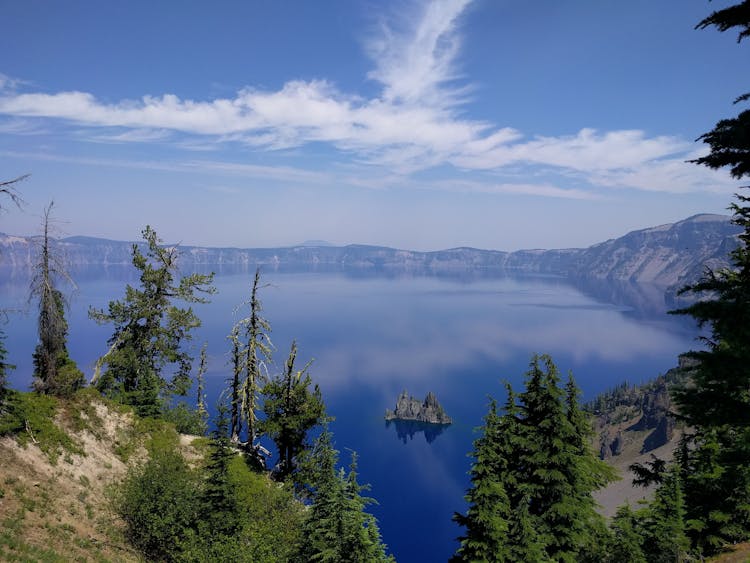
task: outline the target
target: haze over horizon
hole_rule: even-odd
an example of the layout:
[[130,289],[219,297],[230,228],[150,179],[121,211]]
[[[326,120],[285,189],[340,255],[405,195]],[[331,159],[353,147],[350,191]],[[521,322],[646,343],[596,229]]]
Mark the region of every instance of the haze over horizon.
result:
[[321,7],[312,3],[184,3],[178,6],[140,1],[113,6],[88,0],[69,5],[32,1],[0,4],[5,29],[0,41],[0,180],[32,173],[19,187],[26,209],[2,215],[0,231],[18,235],[36,234],[42,209],[52,198],[66,234],[136,241],[143,226],[150,223],[164,240],[199,246],[267,247],[288,246],[314,239],[341,245],[357,243],[427,251],[463,246],[492,249],[585,247],[639,229],[680,220],[698,213],[724,213],[740,183],[685,161],[707,152],[695,139],[735,111],[731,103],[744,88],[742,72],[729,72],[745,63],[732,35],[693,30],[697,22],[726,3],[691,0],[619,4],[584,2],[564,6],[552,0],[531,5],[475,0],[400,3],[334,0]]

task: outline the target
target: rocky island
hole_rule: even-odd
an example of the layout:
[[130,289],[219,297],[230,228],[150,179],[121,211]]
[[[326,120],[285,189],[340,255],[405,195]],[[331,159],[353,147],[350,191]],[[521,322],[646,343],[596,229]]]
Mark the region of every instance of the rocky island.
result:
[[405,389],[399,396],[397,402],[395,412],[390,409],[386,410],[385,418],[387,421],[396,420],[403,420],[420,422],[430,424],[447,425],[452,424],[452,419],[447,415],[432,391],[428,393],[424,401],[420,401],[414,397],[410,396]]

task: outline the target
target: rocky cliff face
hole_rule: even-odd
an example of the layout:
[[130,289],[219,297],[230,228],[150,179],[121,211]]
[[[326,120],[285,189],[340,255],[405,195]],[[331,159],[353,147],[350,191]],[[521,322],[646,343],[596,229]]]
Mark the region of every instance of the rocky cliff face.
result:
[[[433,252],[420,252],[361,245],[255,249],[183,247],[180,259],[182,267],[195,268],[203,267],[221,271],[222,266],[254,268],[258,264],[277,269],[309,268],[427,274],[487,271],[538,274],[552,274],[592,280],[602,279],[656,284],[665,288],[676,288],[698,278],[706,266],[714,268],[728,265],[727,255],[737,244],[738,227],[730,223],[729,217],[717,215],[698,215],[677,223],[631,232],[624,236],[583,249],[501,251],[458,248]],[[84,237],[72,237],[57,241],[70,266],[130,264],[132,243]],[[34,237],[19,237],[0,234],[0,266],[15,268],[31,268],[37,251]]]
[[432,392],[428,393],[424,401],[420,401],[412,396],[410,396],[405,389],[399,396],[397,402],[395,411],[386,410],[385,420],[408,420],[432,424],[439,424],[444,425],[453,423],[451,419],[445,412],[435,396]]
[[677,367],[649,382],[642,385],[634,386],[623,384],[603,394],[584,406],[587,411],[595,415],[599,439],[598,447],[601,459],[606,459],[621,454],[625,446],[640,441],[639,453],[647,453],[673,441],[675,434],[674,406],[671,401],[670,387],[686,385],[696,367],[695,361],[686,356],[681,356]]
[[624,236],[589,247],[578,254],[570,268],[570,273],[586,277],[636,281],[640,283],[653,283],[667,287],[680,286],[699,277],[707,266],[712,268],[728,266],[728,253],[737,246],[737,235],[741,230],[725,216],[704,214],[694,216],[679,222],[632,232]]

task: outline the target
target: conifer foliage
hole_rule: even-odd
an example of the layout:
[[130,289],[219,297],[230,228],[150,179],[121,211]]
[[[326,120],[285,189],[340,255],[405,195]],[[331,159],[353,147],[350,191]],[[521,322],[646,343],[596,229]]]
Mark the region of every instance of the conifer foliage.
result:
[[[172,395],[186,395],[191,382],[192,357],[183,344],[191,338],[191,331],[201,325],[200,321],[191,308],[178,307],[174,302],[204,303],[208,300],[199,294],[210,294],[216,291],[211,285],[213,275],[193,274],[176,279],[178,263],[177,248],[164,246],[153,229],[148,226],[142,232],[146,245],[146,254],[137,243],[132,246],[132,263],[140,275],[140,288],[127,285],[123,300],[110,302],[107,311],[91,308],[89,316],[101,324],[114,324],[114,331],[109,341],[110,349],[97,363],[96,384],[105,394],[136,407],[141,415],[158,416],[166,398]],[[175,366],[170,377],[165,371],[168,366]],[[99,378],[98,369],[105,364],[106,369]]]
[[369,487],[358,484],[357,476],[357,457],[353,452],[349,473],[336,469],[338,453],[333,446],[331,433],[326,428],[317,439],[308,465],[312,488],[311,498],[313,502],[303,528],[303,539],[296,558],[301,562],[356,563],[381,563],[396,562],[393,558],[387,555],[375,518],[364,509],[375,501],[360,494]]
[[67,349],[67,338],[68,326],[65,317],[65,298],[57,286],[61,279],[71,281],[60,256],[53,248],[50,233],[51,214],[54,203],[50,203],[45,210],[43,218],[43,234],[31,284],[31,297],[38,299],[38,332],[39,342],[33,354],[34,372],[33,386],[36,391],[57,395],[69,395],[84,384],[83,374],[69,356]]
[[565,389],[561,388],[559,375],[551,357],[533,356],[526,377],[526,390],[518,395],[507,385],[508,396],[503,415],[498,414],[496,404],[492,401],[479,439],[475,442],[473,455],[475,462],[471,471],[471,486],[466,497],[469,507],[466,515],[457,514],[454,519],[467,530],[453,561],[509,562],[514,561],[576,561],[595,552],[599,535],[604,533],[604,522],[596,512],[592,493],[612,479],[612,471],[595,457],[589,446],[590,425],[578,407],[576,386],[571,379]]
[[263,388],[265,399],[263,409],[265,416],[260,429],[274,441],[279,455],[279,462],[276,474],[278,479],[282,480],[297,472],[299,457],[309,447],[308,434],[312,429],[325,421],[325,407],[319,387],[313,384],[308,371],[310,362],[300,370],[294,369],[297,353],[297,344],[293,341],[285,367],[284,372],[270,380]]
[[[739,236],[739,246],[731,254],[732,268],[707,272],[699,282],[683,289],[704,299],[674,313],[691,315],[702,325],[710,326],[711,336],[704,339],[708,349],[691,353],[700,363],[690,383],[674,392],[679,414],[694,431],[687,439],[688,445],[680,457],[689,535],[697,548],[706,553],[714,552],[727,543],[750,537],[750,384],[750,198],[737,193],[737,201],[730,206],[734,214],[733,222],[745,229]],[[701,138],[710,148],[709,154],[694,161],[714,169],[727,168],[735,179],[750,177],[750,110],[744,110],[736,117],[723,120]],[[739,28],[738,43],[747,38],[750,27],[750,0],[714,12],[697,25],[701,28],[713,26],[722,31]],[[747,102],[750,94],[738,97],[737,103]]]

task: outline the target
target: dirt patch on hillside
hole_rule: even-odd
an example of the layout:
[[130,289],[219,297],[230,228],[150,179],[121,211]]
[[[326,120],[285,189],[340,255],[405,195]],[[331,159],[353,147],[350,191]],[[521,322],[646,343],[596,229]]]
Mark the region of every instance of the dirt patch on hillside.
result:
[[86,455],[64,452],[53,463],[29,435],[26,445],[20,445],[14,437],[0,437],[0,560],[91,561],[139,561],[138,555],[129,548],[123,538],[123,523],[112,510],[112,485],[120,481],[126,472],[126,465],[115,452],[117,444],[132,431],[132,416],[115,412],[100,403],[92,403],[94,418],[87,427],[76,430],[70,426],[63,413],[59,422]]

